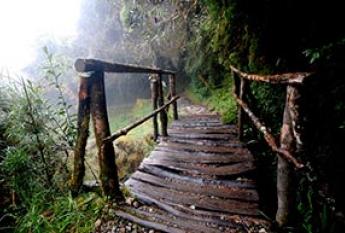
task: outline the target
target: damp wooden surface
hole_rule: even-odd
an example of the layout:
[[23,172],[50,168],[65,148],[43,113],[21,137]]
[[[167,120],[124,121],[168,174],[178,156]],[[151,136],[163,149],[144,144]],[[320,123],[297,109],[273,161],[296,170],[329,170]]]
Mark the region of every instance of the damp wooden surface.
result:
[[144,159],[136,172],[126,181],[125,185],[138,200],[145,204],[143,208],[125,207],[120,208],[116,213],[121,217],[145,226],[164,232],[258,232],[269,231],[270,224],[260,215],[259,204],[259,195],[256,189],[255,174],[255,162],[253,156],[243,143],[238,140],[235,126],[222,124],[218,116],[210,114],[190,115],[182,117],[172,123],[168,130],[169,137],[160,138],[160,142],[146,159]]

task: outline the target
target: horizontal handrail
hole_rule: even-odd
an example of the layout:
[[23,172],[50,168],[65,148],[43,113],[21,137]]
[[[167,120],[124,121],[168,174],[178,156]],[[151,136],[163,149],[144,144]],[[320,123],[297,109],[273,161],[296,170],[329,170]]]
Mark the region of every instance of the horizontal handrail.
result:
[[230,69],[235,73],[241,78],[242,78],[253,81],[260,81],[269,83],[274,84],[300,84],[304,82],[305,78],[311,76],[312,74],[313,73],[305,72],[287,73],[272,75],[264,75],[248,74],[241,71],[234,67],[234,66],[230,65]]
[[148,120],[162,111],[170,105],[176,101],[180,98],[179,96],[175,96],[168,102],[162,106],[146,116],[136,121],[130,125],[116,132],[103,140],[103,143],[107,143],[115,140],[121,136],[127,135],[129,131],[130,131],[138,126],[142,124]]
[[242,100],[235,94],[235,99],[252,121],[257,129],[264,134],[264,138],[267,143],[271,148],[274,151],[280,154],[281,155],[290,162],[297,168],[302,168],[305,166],[304,165],[297,161],[291,154],[291,153],[284,149],[278,147],[276,141],[274,137],[270,132],[270,131],[264,124],[260,122],[259,118],[252,112],[246,103]]
[[134,65],[124,64],[112,63],[104,61],[93,59],[79,59],[81,58],[77,59],[74,65],[76,71],[79,72],[84,72],[101,71],[106,72],[127,73],[150,73],[161,74],[174,75],[175,73],[174,71],[158,69],[156,68],[146,67]]

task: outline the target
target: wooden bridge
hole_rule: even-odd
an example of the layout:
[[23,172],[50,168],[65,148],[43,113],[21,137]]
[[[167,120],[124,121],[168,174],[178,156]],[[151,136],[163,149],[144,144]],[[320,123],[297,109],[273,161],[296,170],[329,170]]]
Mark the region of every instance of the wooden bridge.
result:
[[[302,147],[298,106],[299,91],[298,87],[310,73],[292,73],[268,76],[249,75],[231,67],[235,81],[234,94],[239,106],[237,125],[224,125],[216,114],[207,113],[179,116],[177,109],[176,79],[175,72],[151,68],[115,64],[94,60],[83,60],[79,59],[74,66],[80,74],[79,111],[78,138],[75,150],[74,172],[72,179],[72,189],[77,192],[82,183],[84,172],[84,158],[90,118],[92,114],[97,145],[99,149],[100,178],[104,194],[112,197],[116,200],[122,199],[118,181],[114,150],[112,142],[149,119],[153,120],[153,135],[159,142],[149,156],[143,161],[138,169],[125,183],[133,195],[144,205],[135,208],[121,204],[116,212],[118,216],[151,228],[167,232],[267,232],[271,224],[260,215],[259,196],[256,189],[254,157],[242,141],[244,112],[258,129],[262,132],[267,143],[278,155],[278,201],[277,222],[285,223],[289,210],[289,182],[280,185],[279,180],[288,181],[292,166],[302,169],[303,165],[295,158],[298,150]],[[153,112],[129,126],[111,135],[107,115],[104,88],[104,72],[131,72],[156,74],[151,79]],[[248,88],[248,80],[287,85],[287,98],[279,146],[271,132],[254,114],[245,102]],[[168,101],[165,105],[162,83],[163,75],[169,75],[169,86]],[[174,122],[168,127],[167,107],[172,106]],[[158,127],[158,113],[160,117],[160,131]]]

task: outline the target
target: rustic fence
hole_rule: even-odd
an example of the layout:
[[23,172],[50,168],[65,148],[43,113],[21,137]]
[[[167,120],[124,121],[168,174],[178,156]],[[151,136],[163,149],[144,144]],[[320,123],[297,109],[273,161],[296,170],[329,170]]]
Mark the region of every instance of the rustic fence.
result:
[[[243,136],[244,114],[245,112],[249,118],[258,130],[264,135],[264,139],[272,150],[277,153],[278,157],[277,176],[277,189],[278,207],[276,215],[276,220],[279,225],[285,225],[288,219],[292,204],[292,194],[293,190],[291,189],[292,165],[297,169],[303,168],[305,166],[296,159],[300,151],[302,151],[303,145],[301,134],[302,134],[302,117],[300,111],[300,104],[301,94],[300,89],[305,79],[311,75],[311,73],[287,73],[275,75],[268,75],[264,76],[248,74],[240,71],[231,65],[231,68],[234,79],[234,88],[233,92],[238,105],[238,134],[241,141]],[[252,95],[249,91],[249,82],[254,81],[280,85],[286,85],[286,96],[283,119],[280,136],[280,142],[279,145],[268,127],[255,115],[247,103],[247,97]]]
[[[130,65],[117,64],[91,59],[78,59],[75,63],[75,68],[79,75],[80,84],[79,89],[78,124],[78,131],[76,144],[74,154],[74,168],[71,181],[71,188],[74,193],[78,192],[82,184],[85,171],[85,167],[84,163],[86,150],[86,145],[89,134],[89,129],[90,117],[91,115],[94,127],[94,133],[98,150],[98,155],[100,170],[100,178],[102,191],[106,195],[116,199],[122,199],[122,195],[120,191],[117,169],[115,161],[115,152],[112,142],[121,136],[125,135],[131,130],[142,124],[152,118],[153,120],[153,133],[155,140],[160,135],[164,137],[168,135],[167,130],[168,119],[166,109],[172,104],[173,118],[178,119],[177,105],[176,86],[176,76],[173,71]],[[104,82],[104,74],[108,72],[117,73],[144,73],[151,74],[150,82],[151,84],[151,93],[153,112],[139,120],[111,135],[109,124],[106,101],[106,96]],[[164,103],[165,101],[162,82],[163,75],[169,75],[169,85],[168,102]],[[157,114],[160,120],[160,132],[159,134]]]

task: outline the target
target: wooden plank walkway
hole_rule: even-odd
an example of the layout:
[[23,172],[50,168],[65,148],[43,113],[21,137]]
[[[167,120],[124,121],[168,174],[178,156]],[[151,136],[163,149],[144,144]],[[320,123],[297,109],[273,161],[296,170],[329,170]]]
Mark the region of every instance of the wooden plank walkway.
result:
[[190,115],[172,123],[168,131],[169,137],[162,139],[149,156],[141,164],[138,170],[124,183],[139,201],[146,204],[140,208],[128,207],[122,207],[116,212],[119,216],[147,227],[166,232],[267,232],[270,224],[260,216],[258,201],[259,197],[253,175],[255,170],[254,158],[248,149],[237,138],[235,125],[223,125],[217,115],[206,114],[208,115]]

